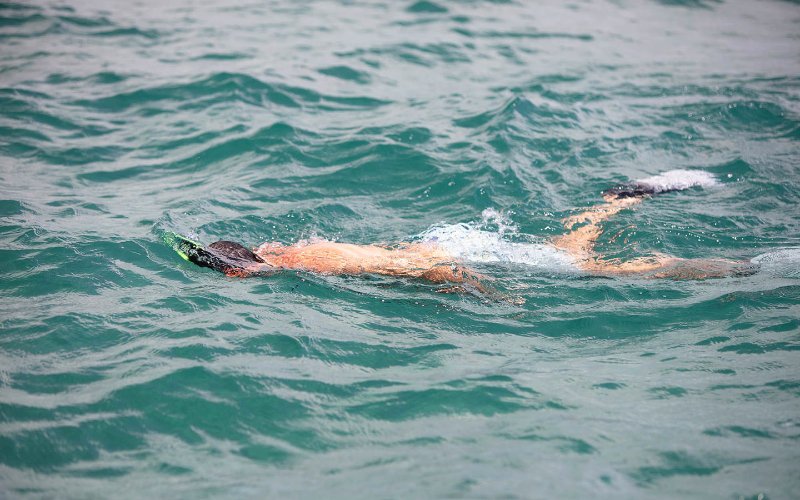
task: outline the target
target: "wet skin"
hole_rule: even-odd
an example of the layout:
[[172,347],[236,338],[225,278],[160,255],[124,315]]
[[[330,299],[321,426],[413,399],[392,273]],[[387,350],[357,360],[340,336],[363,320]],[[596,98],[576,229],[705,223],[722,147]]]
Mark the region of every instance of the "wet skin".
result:
[[[481,283],[485,277],[466,267],[453,256],[433,243],[403,243],[392,246],[362,245],[324,241],[312,241],[288,245],[272,242],[264,243],[252,251],[265,263],[249,265],[242,273],[237,272],[232,274],[242,275],[267,269],[299,270],[331,275],[375,274],[420,279],[435,283],[462,283],[471,285],[481,291],[486,289]],[[563,221],[568,233],[552,240],[550,244],[570,256],[578,269],[594,275],[641,275],[652,278],[701,279],[752,273],[754,268],[747,262],[739,262],[722,259],[682,259],[663,254],[658,254],[626,260],[607,259],[594,248],[602,231],[602,223],[621,211],[642,203],[649,195],[620,197],[613,194],[605,194],[605,201]]]

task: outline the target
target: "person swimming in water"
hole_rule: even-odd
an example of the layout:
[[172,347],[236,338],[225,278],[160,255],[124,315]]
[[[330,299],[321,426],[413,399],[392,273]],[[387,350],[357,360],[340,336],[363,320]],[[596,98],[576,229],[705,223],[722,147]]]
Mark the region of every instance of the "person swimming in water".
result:
[[[360,245],[327,241],[302,242],[291,246],[269,241],[251,250],[238,243],[227,241],[218,241],[206,247],[186,239],[179,239],[176,248],[188,261],[223,272],[229,276],[245,277],[270,275],[282,270],[297,270],[329,275],[347,275],[374,274],[425,280],[432,283],[451,285],[440,291],[463,291],[465,286],[481,292],[487,291],[485,284],[486,277],[469,268],[465,262],[435,240],[386,246],[378,245]],[[755,271],[752,263],[720,259],[686,259],[660,254],[626,260],[608,259],[596,251],[595,245],[602,232],[602,223],[623,210],[629,209],[658,194],[700,186],[712,185],[716,182],[710,174],[700,171],[675,170],[658,176],[617,186],[602,193],[604,202],[562,221],[569,232],[550,241],[545,247],[578,270],[593,275],[640,275],[654,278],[699,279],[751,274]]]

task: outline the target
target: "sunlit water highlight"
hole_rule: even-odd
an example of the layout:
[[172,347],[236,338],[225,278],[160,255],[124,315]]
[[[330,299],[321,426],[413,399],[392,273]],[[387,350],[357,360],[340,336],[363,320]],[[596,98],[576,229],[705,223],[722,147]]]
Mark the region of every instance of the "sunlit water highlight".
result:
[[[490,2],[486,1],[350,2],[65,2],[0,3],[0,497],[93,498],[147,497],[538,498],[797,497],[800,424],[800,216],[800,61],[798,57],[800,7],[785,1]],[[204,242],[230,238],[250,245],[318,238],[363,244],[437,239],[470,262],[505,294],[526,298],[524,305],[437,293],[433,284],[376,277],[329,277],[285,272],[269,279],[233,280],[184,262],[160,240],[166,230],[191,235]],[[546,241],[563,232],[560,220],[599,200],[602,190],[635,179],[690,189],[662,194],[609,222],[598,246],[613,259],[658,252],[689,258],[754,259],[761,269],[756,275],[699,282],[589,277],[576,272]],[[714,177],[716,185],[655,177],[676,169]]]

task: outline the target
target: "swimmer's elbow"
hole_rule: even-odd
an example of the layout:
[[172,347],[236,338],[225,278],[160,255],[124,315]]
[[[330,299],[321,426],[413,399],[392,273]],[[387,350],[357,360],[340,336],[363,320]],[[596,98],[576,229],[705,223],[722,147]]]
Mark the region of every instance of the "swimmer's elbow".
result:
[[[481,276],[474,272],[464,267],[453,265],[440,265],[432,268],[422,273],[419,277],[429,282],[438,284],[451,283],[463,284],[470,288],[472,288],[481,293],[488,293],[487,287],[480,282]],[[461,290],[465,288],[460,286],[458,287],[450,287],[443,290]]]
[[438,265],[429,269],[420,275],[421,278],[434,283],[446,283],[444,282],[459,283],[477,281],[477,275],[469,270],[460,266],[454,265]]

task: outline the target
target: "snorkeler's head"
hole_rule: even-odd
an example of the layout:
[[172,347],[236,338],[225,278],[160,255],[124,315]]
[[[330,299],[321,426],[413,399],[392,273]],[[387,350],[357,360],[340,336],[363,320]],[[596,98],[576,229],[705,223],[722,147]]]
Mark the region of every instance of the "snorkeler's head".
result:
[[[274,272],[265,261],[248,249],[240,244],[229,241],[217,241],[204,248],[197,244],[185,244],[183,250],[188,260],[202,267],[207,267],[232,276],[243,276],[270,275]],[[252,264],[259,264],[257,267]]]
[[242,245],[231,241],[220,240],[209,245],[208,249],[218,256],[232,263],[242,262],[242,264],[254,263],[264,263],[264,261],[250,250]]
[[231,276],[266,276],[274,274],[277,269],[242,245],[231,241],[217,241],[206,247],[196,241],[172,232],[166,232],[163,236],[165,242],[174,248],[177,253],[184,259],[202,267],[207,267]]
[[[230,276],[268,276],[274,274],[275,270],[270,265],[257,255],[247,248],[240,244],[234,242],[221,240],[210,244],[205,250],[208,255],[209,266]],[[258,264],[255,268],[252,264]]]

